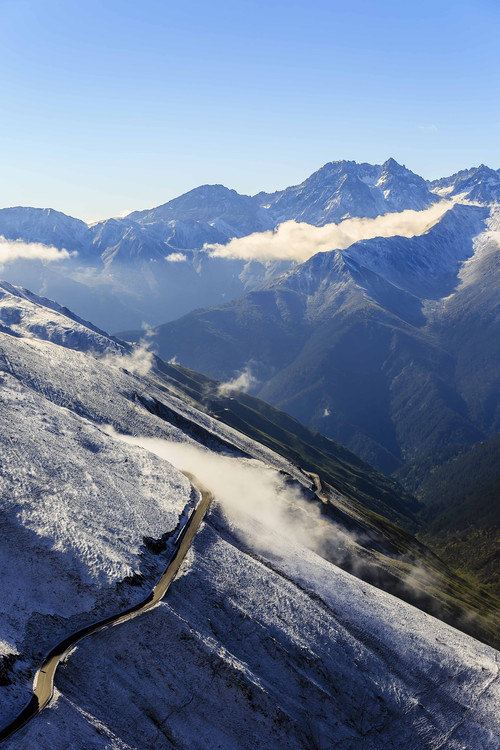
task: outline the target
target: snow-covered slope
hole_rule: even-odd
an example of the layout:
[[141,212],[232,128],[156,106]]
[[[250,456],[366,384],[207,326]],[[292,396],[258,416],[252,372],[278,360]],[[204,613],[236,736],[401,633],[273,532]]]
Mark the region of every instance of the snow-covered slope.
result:
[[144,224],[151,224],[160,221],[177,221],[184,222],[191,221],[202,222],[209,227],[213,227],[224,233],[228,237],[241,236],[269,228],[274,224],[272,217],[265,209],[261,208],[256,200],[250,196],[240,194],[222,185],[202,185],[176,198],[161,206],[149,210],[132,212],[128,217]]
[[[300,488],[309,484],[297,467],[182,401],[168,388],[146,353],[135,352],[51,303],[3,283],[0,298],[0,448],[2,603],[0,618],[1,663],[0,716],[6,724],[26,698],[33,667],[58,639],[85,623],[142,598],[165,562],[146,538],[158,539],[172,531],[195,500],[188,483],[171,462],[151,450],[143,437],[195,446],[208,458],[199,468],[215,466],[214,476],[202,474],[205,482],[214,481],[218,500],[166,602],[146,616],[83,641],[55,682],[63,695],[5,746],[11,748],[228,748],[384,748],[411,743],[412,748],[470,748],[473,741],[486,750],[495,746],[496,653],[491,649],[340,570],[313,552],[296,521],[306,509]],[[248,478],[228,485],[217,469],[223,452],[228,481],[249,466],[277,496],[267,504],[272,513],[256,511]],[[283,526],[273,504],[286,506],[292,521]],[[230,487],[239,487],[239,506],[233,505]],[[126,443],[109,429],[137,436]],[[146,406],[162,403],[163,413]]]
[[463,750],[496,748],[498,687],[496,655],[493,651],[344,573],[306,550],[292,546],[276,535],[272,554],[255,554],[255,540],[247,542],[245,552],[234,536],[218,533],[216,516],[211,518],[196,540],[192,555],[168,600],[150,615],[81,645],[61,674],[58,702],[31,725],[25,736],[26,747],[57,748],[65,743],[78,748],[237,748],[271,750],[344,747],[353,750],[383,750],[395,748]]
[[78,252],[84,254],[91,238],[90,230],[86,223],[82,221],[50,208],[45,209],[19,206],[0,209],[0,236],[10,240],[21,240],[25,242],[34,242]]
[[[143,537],[158,538],[175,528],[180,516],[191,500],[187,480],[166,463],[111,440],[101,427],[111,422],[120,431],[162,435],[174,440],[187,439],[182,431],[157,418],[137,404],[137,397],[155,390],[133,372],[147,372],[149,357],[131,356],[127,348],[54,304],[4,283],[0,284],[0,456],[0,475],[3,533],[2,559],[4,588],[0,638],[4,655],[21,654],[13,667],[16,675],[31,667],[36,656],[49,645],[81,623],[139,598],[145,593],[136,586],[118,586],[129,574],[146,574],[150,581],[161,569],[162,561],[148,556]],[[15,694],[25,686],[16,678],[6,690]],[[200,414],[197,423],[210,423],[210,419]],[[9,715],[4,699],[3,719]],[[179,402],[181,413],[187,408]]]
[[376,274],[399,289],[420,298],[429,299],[435,297],[442,298],[456,286],[457,275],[461,265],[471,254],[470,237],[481,233],[484,228],[484,220],[489,214],[488,210],[461,205],[456,205],[444,214],[436,224],[419,236],[411,238],[397,237],[368,240],[353,245],[344,253],[345,257],[359,266]]
[[0,321],[5,328],[4,332],[9,332],[14,335],[40,339],[58,344],[68,348],[84,351],[91,350],[97,353],[120,352],[124,345],[97,328],[88,321],[84,321],[69,310],[46,298],[42,298],[25,289],[13,286],[6,282],[0,282]]

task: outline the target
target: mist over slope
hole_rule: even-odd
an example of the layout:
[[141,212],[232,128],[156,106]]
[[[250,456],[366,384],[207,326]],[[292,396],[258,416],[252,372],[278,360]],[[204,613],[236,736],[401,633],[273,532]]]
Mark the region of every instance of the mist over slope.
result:
[[[58,699],[6,746],[111,748],[165,745],[283,748],[344,742],[349,746],[381,748],[410,737],[415,748],[427,748],[429,739],[459,748],[478,737],[485,748],[494,747],[495,651],[344,571],[328,560],[324,539],[358,545],[359,554],[374,547],[322,513],[299,466],[201,411],[167,375],[173,369],[152,358],[138,369],[134,350],[47,300],[5,284],[0,285],[0,389],[3,425],[0,432],[2,520],[10,530],[1,540],[3,601],[0,635],[2,646],[0,711],[5,724],[25,702],[34,666],[58,639],[87,622],[140,599],[156,579],[165,559],[157,550],[197,499],[181,473],[183,459],[148,444],[176,446],[233,467],[236,476],[252,470],[264,483],[277,505],[264,515],[249,497],[236,514],[221,494],[166,602],[146,616],[82,642],[57,679]],[[292,528],[312,532],[301,539],[285,530],[274,511],[281,506]],[[380,564],[391,557],[374,537]],[[334,502],[349,509],[349,499],[339,494]]]

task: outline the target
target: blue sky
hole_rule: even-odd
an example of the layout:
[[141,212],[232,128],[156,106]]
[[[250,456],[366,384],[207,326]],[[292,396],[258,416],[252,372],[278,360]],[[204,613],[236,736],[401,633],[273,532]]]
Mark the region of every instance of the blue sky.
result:
[[482,162],[500,168],[500,56],[499,51],[500,3],[488,0],[463,1],[321,0],[162,0],[83,0],[0,0],[2,39],[0,143],[1,155],[0,205],[50,206],[90,220],[158,204],[199,184],[220,182],[246,193],[275,189],[299,182],[327,161],[344,158],[380,163],[390,155],[426,177],[440,176]]

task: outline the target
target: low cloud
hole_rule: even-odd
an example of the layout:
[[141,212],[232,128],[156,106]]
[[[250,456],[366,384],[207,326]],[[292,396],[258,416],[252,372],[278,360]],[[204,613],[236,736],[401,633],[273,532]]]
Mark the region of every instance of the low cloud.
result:
[[125,369],[136,375],[145,376],[152,370],[154,362],[154,354],[150,349],[150,342],[154,332],[152,328],[146,324],[143,324],[144,334],[138,343],[132,346],[130,351],[124,351],[120,353],[115,352],[106,354],[102,359],[105,364]]
[[179,252],[175,252],[165,256],[165,260],[168,262],[174,263],[178,263],[187,261],[187,256],[183,253]]
[[218,395],[225,397],[232,395],[239,392],[247,392],[258,382],[257,378],[253,375],[249,366],[247,366],[244,370],[232,379],[228,381],[219,384],[218,389]]
[[141,340],[132,349],[129,353],[119,354],[115,353],[106,355],[102,360],[105,364],[127,370],[135,375],[144,376],[150,372],[153,366],[154,360],[154,354],[150,351],[148,342]]
[[60,261],[77,255],[76,251],[70,252],[65,249],[59,249],[53,246],[45,245],[41,243],[30,243],[19,240],[9,240],[0,235],[0,265],[5,264],[19,260],[38,260],[46,262]]
[[273,230],[254,233],[241,238],[234,238],[226,244],[207,244],[203,246],[215,257],[264,261],[276,259],[303,262],[318,252],[339,249],[345,249],[357,241],[379,237],[401,236],[410,237],[422,234],[440,219],[453,204],[448,201],[442,201],[425,210],[421,211],[409,210],[387,214],[374,218],[357,218],[347,219],[337,224],[333,223],[318,227],[304,222],[286,221]]
[[[355,575],[384,589],[392,568],[383,563],[383,554],[370,552],[373,538],[345,529],[323,513],[319,503],[310,499],[302,487],[279,472],[258,460],[213,452],[193,442],[176,442],[151,437],[119,434],[109,425],[103,430],[113,438],[144,449],[167,461],[179,470],[192,474],[197,482],[209,489],[214,495],[216,511],[221,511],[227,523],[227,531],[266,557],[270,554],[275,561],[283,551],[287,554],[289,542],[309,549]],[[407,558],[403,554],[393,572],[399,580],[399,593],[418,605],[425,603],[424,610],[449,621],[449,611],[444,611],[434,592],[442,588],[445,580],[442,575]],[[465,626],[473,621],[472,613],[467,624],[464,612],[455,618]],[[215,513],[210,522],[216,526],[219,522]]]
[[180,470],[191,473],[195,479],[212,492],[218,506],[228,520],[230,528],[262,551],[274,550],[285,539],[321,552],[326,542],[339,550],[352,549],[354,543],[351,535],[323,518],[318,502],[307,502],[303,490],[298,483],[289,481],[276,470],[256,460],[215,453],[195,444],[166,441],[162,439],[119,434],[110,426],[105,431],[114,438],[145,449],[165,460]]
[[148,374],[152,370],[154,359],[154,355],[149,348],[149,344],[142,339],[133,349],[127,359],[126,369],[135,374],[143,376]]

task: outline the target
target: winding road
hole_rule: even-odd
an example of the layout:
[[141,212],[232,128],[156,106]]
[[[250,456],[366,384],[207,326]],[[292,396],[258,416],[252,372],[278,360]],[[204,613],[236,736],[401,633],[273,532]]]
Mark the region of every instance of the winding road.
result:
[[315,494],[320,501],[325,505],[328,505],[330,501],[328,495],[324,492],[322,480],[318,474],[313,472],[303,470],[303,473],[309,477],[313,482]]
[[54,693],[54,682],[56,671],[61,661],[65,660],[77,644],[84,638],[105,629],[123,623],[147,612],[156,606],[165,596],[181,565],[213,499],[212,494],[196,480],[194,476],[187,472],[182,472],[200,493],[201,498],[177,537],[171,558],[163,574],[146,599],[122,612],[85,627],[67,637],[52,649],[36,673],[33,684],[33,694],[29,703],[10,724],[0,731],[0,741],[8,739],[37,715],[50,703]]

